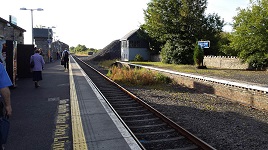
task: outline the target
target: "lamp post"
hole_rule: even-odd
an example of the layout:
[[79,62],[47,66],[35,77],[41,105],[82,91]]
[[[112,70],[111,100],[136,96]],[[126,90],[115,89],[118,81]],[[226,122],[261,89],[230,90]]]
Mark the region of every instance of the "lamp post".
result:
[[43,9],[41,8],[34,9],[20,8],[20,10],[30,10],[31,12],[31,17],[32,31],[32,44],[34,44],[34,38],[33,25],[33,11],[35,10],[39,11],[43,11]]
[[[57,28],[54,26],[50,27],[47,27],[48,31],[48,40],[47,38],[48,46],[48,56],[49,62],[52,62],[53,56],[52,58],[53,52],[53,50],[51,48],[52,37],[53,33],[52,28]],[[45,27],[47,26],[43,26],[41,27]],[[51,28],[51,33],[50,31]]]

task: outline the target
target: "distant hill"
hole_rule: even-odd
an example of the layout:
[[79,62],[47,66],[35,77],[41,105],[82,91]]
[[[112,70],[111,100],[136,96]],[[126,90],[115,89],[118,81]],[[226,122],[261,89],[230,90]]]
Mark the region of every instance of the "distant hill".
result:
[[90,55],[88,59],[92,61],[100,61],[107,60],[120,59],[121,57],[121,44],[120,40],[115,40],[113,41],[101,50],[100,50],[96,53],[91,56]]

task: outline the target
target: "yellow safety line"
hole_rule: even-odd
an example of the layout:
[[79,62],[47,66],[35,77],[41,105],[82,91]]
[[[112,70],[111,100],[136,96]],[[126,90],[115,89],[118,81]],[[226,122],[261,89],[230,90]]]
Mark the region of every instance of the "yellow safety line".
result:
[[80,114],[80,112],[77,95],[75,86],[74,82],[72,68],[70,63],[69,67],[69,71],[70,87],[70,95],[71,113],[72,126],[73,144],[73,149],[76,150],[88,150],[87,146],[83,129],[82,122]]

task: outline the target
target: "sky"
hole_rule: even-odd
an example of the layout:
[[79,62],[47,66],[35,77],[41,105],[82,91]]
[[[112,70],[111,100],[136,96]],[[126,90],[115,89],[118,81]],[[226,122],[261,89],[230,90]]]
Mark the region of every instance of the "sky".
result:
[[[45,11],[33,11],[33,27],[41,27],[39,26],[53,27],[54,37],[55,40],[59,40],[69,45],[75,47],[79,44],[84,45],[88,48],[102,49],[113,41],[121,38],[132,30],[139,28],[140,25],[144,23],[144,15],[143,10],[147,9],[147,4],[152,0],[0,0],[1,6],[0,13],[0,17],[6,20],[9,20],[9,15],[15,16],[17,19],[17,25],[27,31],[24,34],[24,44],[31,44],[32,33],[31,30],[32,26],[31,19],[31,10],[20,10],[20,8],[34,9],[41,8]],[[236,7],[246,8],[248,5],[250,0],[208,0],[206,14],[211,13],[216,13],[223,18],[225,22],[232,23],[232,17],[237,14]],[[223,30],[229,32],[232,30],[231,26],[225,26]]]

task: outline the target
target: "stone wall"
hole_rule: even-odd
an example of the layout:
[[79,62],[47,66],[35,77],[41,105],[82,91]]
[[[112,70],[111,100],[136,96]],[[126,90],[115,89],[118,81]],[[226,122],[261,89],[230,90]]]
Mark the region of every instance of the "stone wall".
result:
[[[205,56],[204,59],[204,65],[208,67],[220,68],[225,69],[252,69],[249,65],[248,63],[242,63],[240,59],[236,57],[230,56]],[[160,62],[161,60],[161,56],[159,55],[152,55],[151,57],[151,61],[156,62]]]
[[227,56],[205,56],[204,59],[204,65],[208,67],[213,67],[227,69],[250,69],[250,67],[248,63],[242,63],[240,59],[236,57],[231,56],[225,57]]
[[3,22],[0,22],[0,36],[4,36],[4,40],[9,40],[13,41],[13,40],[18,42],[18,44],[24,44],[24,38],[23,31],[14,26],[7,26],[7,23]]
[[50,62],[49,57],[49,49],[48,45],[47,38],[35,38],[35,44],[37,49],[41,48],[42,50],[42,55],[44,59],[44,60],[46,63]]

